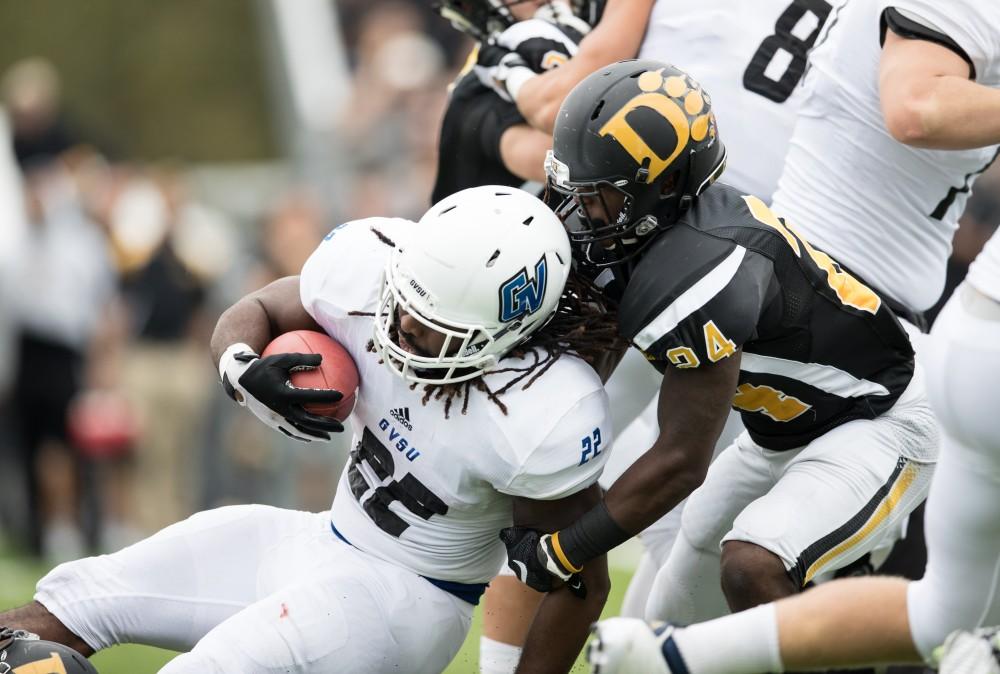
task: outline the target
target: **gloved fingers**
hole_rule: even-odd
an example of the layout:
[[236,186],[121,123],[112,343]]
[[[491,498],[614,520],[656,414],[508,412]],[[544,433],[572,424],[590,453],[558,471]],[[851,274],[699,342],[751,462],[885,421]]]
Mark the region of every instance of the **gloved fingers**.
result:
[[342,422],[332,417],[314,414],[299,408],[293,408],[292,415],[292,419],[297,423],[302,424],[305,428],[315,429],[319,431],[341,433],[344,429]]
[[343,397],[342,392],[332,389],[302,388],[288,385],[282,393],[282,397],[292,403],[300,404],[317,403],[338,403]]

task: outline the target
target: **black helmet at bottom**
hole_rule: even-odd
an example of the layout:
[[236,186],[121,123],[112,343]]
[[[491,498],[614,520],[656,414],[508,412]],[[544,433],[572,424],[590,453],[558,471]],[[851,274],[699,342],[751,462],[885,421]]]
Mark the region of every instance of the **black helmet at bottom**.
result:
[[653,60],[632,60],[615,63],[588,76],[571,91],[558,112],[553,137],[553,147],[546,160],[548,190],[563,196],[556,209],[567,227],[579,265],[601,267],[620,265],[636,257],[655,237],[656,232],[676,221],[695,199],[725,168],[726,150],[720,139],[709,96],[690,75],[671,65]]
[[20,672],[31,672],[31,674],[98,674],[96,670],[86,657],[71,648],[55,642],[40,640],[36,635],[23,631],[17,631],[6,628],[0,628],[0,674],[8,674]]

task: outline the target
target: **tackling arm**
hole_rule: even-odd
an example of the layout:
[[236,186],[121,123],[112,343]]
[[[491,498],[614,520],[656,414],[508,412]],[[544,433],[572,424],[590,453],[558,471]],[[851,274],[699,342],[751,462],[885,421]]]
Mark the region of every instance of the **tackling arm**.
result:
[[723,428],[738,380],[741,350],[737,350],[734,354],[712,365],[689,369],[667,368],[659,396],[658,411],[660,434],[653,446],[632,465],[610,488],[603,501],[570,526],[551,536],[543,537],[539,549],[539,558],[551,573],[565,578],[592,559],[603,554],[641,531],[669,511],[701,484],[707,471],[715,444]]
[[921,148],[958,150],[980,147],[1000,143],[1000,90],[979,84],[968,78],[972,75],[969,63],[953,50],[930,41],[902,37],[889,29],[886,33],[880,62],[879,85],[881,106],[888,132],[899,142]]
[[527,80],[519,89],[516,102],[519,110],[531,126],[551,134],[554,126],[556,116],[564,98],[577,83],[596,70],[611,63],[636,56],[643,38],[653,0],[609,0],[599,23],[580,43],[578,52],[566,64]]
[[[548,592],[542,600],[528,633],[519,665],[516,671],[520,674],[569,671],[583,646],[591,624],[598,619],[606,601],[610,587],[606,558],[602,556],[591,561],[581,575],[587,587],[586,597],[581,599],[571,593],[568,587],[562,586]],[[566,498],[550,501],[540,501],[518,498],[514,500],[514,525],[551,533],[569,523],[600,501],[600,487],[595,484]]]

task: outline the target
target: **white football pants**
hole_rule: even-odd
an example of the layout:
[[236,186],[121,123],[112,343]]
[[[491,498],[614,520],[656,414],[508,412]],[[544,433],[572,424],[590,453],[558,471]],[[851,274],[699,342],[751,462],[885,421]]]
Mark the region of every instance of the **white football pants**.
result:
[[711,464],[705,482],[689,496],[682,517],[681,531],[663,568],[658,573],[646,607],[646,618],[685,624],[711,619],[729,613],[719,581],[721,544],[729,540],[745,541],[763,547],[781,558],[791,577],[801,584],[849,564],[867,553],[893,544],[911,513],[926,497],[938,449],[938,430],[925,395],[922,369],[918,366],[911,383],[890,411],[872,420],[855,420],[837,427],[800,449],[774,452],[758,446],[745,432]]
[[367,554],[341,541],[332,533],[328,513],[314,514],[253,505],[227,507],[199,513],[119,552],[60,565],[39,582],[35,598],[92,648],[101,649],[120,643],[139,643],[188,652],[169,662],[161,672],[203,674],[330,673],[441,672],[461,646],[470,625],[473,606],[431,584],[421,576]]
[[915,644],[925,658],[953,630],[1000,624],[1000,437],[1000,305],[965,284],[957,290],[936,321],[926,352],[930,397],[943,429],[942,453],[930,491],[925,517],[928,563],[923,579],[908,586],[908,619]]

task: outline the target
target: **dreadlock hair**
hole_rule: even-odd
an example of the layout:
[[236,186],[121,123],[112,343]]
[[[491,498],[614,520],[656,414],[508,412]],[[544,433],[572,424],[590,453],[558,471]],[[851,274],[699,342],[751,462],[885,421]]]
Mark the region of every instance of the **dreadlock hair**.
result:
[[[545,373],[560,358],[567,353],[577,356],[594,367],[610,353],[624,349],[629,344],[617,332],[617,308],[608,301],[593,284],[572,269],[557,308],[550,320],[523,343],[508,352],[500,359],[532,357],[532,362],[527,366],[498,368],[473,379],[455,383],[423,385],[424,396],[421,401],[425,406],[430,400],[443,400],[445,418],[449,418],[451,407],[456,398],[462,398],[461,414],[467,414],[471,388],[482,391],[506,416],[508,407],[499,399],[502,395],[523,382],[521,389],[527,389]],[[486,376],[508,372],[520,373],[494,392],[485,381]],[[370,228],[374,235],[387,246],[395,247],[395,243],[380,231]],[[374,317],[374,313],[352,311],[349,315]],[[398,340],[397,325],[390,326],[390,337]],[[367,345],[368,352],[376,352],[373,339]],[[414,390],[419,384],[410,384]]]

